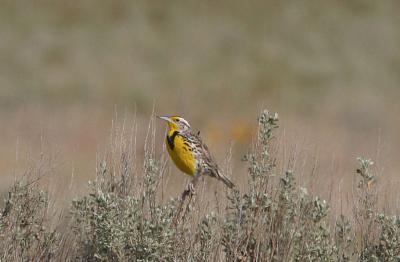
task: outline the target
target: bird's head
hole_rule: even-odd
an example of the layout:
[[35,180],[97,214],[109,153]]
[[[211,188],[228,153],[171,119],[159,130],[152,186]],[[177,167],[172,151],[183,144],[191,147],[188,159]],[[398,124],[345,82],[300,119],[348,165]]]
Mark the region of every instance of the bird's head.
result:
[[189,130],[190,128],[190,126],[188,122],[183,118],[179,116],[159,116],[157,117],[161,119],[167,121],[168,126],[170,130],[177,131],[182,131]]

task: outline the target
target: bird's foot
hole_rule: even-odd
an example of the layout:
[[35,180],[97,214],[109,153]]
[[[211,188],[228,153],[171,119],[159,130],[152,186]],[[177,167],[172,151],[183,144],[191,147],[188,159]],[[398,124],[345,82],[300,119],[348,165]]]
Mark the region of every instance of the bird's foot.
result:
[[182,200],[186,200],[185,199],[188,195],[191,199],[196,193],[195,190],[195,186],[191,183],[190,183],[187,188],[187,189],[184,190],[182,194]]

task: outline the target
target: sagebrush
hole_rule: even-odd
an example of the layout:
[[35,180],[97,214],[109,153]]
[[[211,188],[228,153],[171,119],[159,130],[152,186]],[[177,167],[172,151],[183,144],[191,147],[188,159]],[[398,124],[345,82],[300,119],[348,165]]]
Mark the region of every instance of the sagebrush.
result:
[[42,190],[34,176],[19,181],[9,190],[0,219],[1,261],[299,261],[400,261],[400,217],[388,215],[376,207],[378,193],[375,186],[376,179],[371,160],[359,157],[360,168],[356,170],[358,175],[357,182],[354,186],[354,206],[352,215],[341,214],[332,224],[328,202],[309,193],[307,188],[296,186],[296,173],[288,167],[283,173],[277,168],[276,143],[273,132],[278,128],[278,115],[263,111],[259,119],[259,127],[257,139],[243,159],[248,166],[246,175],[248,182],[240,188],[220,192],[215,198],[219,207],[211,206],[196,195],[185,208],[184,216],[178,220],[180,203],[180,197],[168,199],[159,196],[162,189],[161,178],[167,175],[163,154],[158,158],[154,148],[154,128],[146,138],[145,157],[143,165],[134,164],[135,159],[132,141],[115,139],[112,144],[112,150],[98,164],[96,180],[90,182],[88,194],[73,200],[59,227],[52,226],[54,213],[48,211],[49,205],[48,194]]

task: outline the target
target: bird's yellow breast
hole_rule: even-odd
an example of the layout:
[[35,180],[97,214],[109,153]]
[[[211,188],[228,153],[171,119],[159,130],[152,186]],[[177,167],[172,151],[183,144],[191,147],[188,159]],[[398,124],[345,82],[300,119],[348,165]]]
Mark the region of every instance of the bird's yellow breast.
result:
[[185,173],[189,175],[195,175],[196,171],[197,162],[195,156],[191,150],[191,149],[187,144],[182,136],[178,135],[171,135],[174,133],[169,132],[166,141],[168,151],[173,161],[178,168]]

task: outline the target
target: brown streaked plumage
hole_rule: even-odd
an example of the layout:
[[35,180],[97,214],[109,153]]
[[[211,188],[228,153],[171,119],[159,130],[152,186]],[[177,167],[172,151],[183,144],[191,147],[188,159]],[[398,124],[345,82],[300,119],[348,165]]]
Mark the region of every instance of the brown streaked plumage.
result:
[[168,116],[158,117],[166,121],[167,121],[169,129],[167,134],[166,141],[168,151],[173,161],[178,168],[185,173],[194,177],[194,183],[202,175],[207,175],[216,178],[221,181],[231,189],[235,186],[228,178],[221,174],[217,165],[210,153],[207,146],[202,140],[199,135],[191,131],[189,123],[181,117],[177,116],[167,117]]

